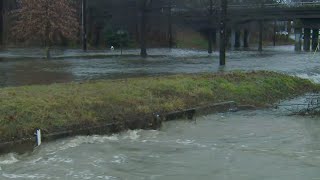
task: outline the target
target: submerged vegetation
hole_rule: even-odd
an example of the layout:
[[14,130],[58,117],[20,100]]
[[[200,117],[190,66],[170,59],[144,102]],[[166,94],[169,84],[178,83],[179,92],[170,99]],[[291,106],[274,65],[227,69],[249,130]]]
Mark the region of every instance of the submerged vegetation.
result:
[[157,112],[161,113],[179,110],[192,107],[231,100],[235,101],[241,105],[254,105],[259,107],[263,107],[277,102],[278,100],[293,97],[307,92],[311,92],[320,90],[320,86],[312,83],[310,81],[278,73],[262,71],[264,72],[236,72],[224,74],[179,75],[159,77],[137,78],[133,78],[118,80],[110,80],[79,83],[57,84],[46,86],[29,86],[5,88],[0,89],[0,133],[1,141],[6,141],[16,139],[23,137],[31,137],[36,128],[41,128],[44,133],[52,133],[60,130],[64,130],[78,126],[92,126],[104,123],[120,122],[126,120],[132,120],[152,116],[152,113]]

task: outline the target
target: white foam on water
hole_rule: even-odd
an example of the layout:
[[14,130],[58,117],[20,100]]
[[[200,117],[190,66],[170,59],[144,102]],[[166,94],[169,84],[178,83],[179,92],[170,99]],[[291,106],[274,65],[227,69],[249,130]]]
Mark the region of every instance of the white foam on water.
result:
[[207,145],[199,144],[201,143],[196,143],[195,140],[187,140],[189,139],[185,140],[178,139],[177,138],[176,143],[184,145],[195,146],[199,147],[200,148],[207,148]]
[[[89,170],[84,170],[86,171],[82,171],[76,172],[73,171],[70,173],[66,175],[69,176],[75,179],[96,179],[94,173],[93,173]],[[69,179],[71,178],[67,178],[65,179]]]
[[111,163],[120,164],[125,163],[127,160],[128,159],[127,156],[126,156],[122,154],[118,155],[113,156],[113,161],[112,159]]
[[107,136],[100,136],[94,135],[96,136],[78,136],[62,143],[60,146],[59,150],[66,150],[70,148],[73,148],[78,147],[83,144],[90,144],[103,143],[107,141],[118,141],[119,139],[117,135]]
[[140,137],[141,136],[137,133],[139,133],[143,130],[130,130],[124,134],[123,139],[136,140],[138,140]]
[[201,148],[207,148],[209,146],[201,144],[197,143],[195,143],[195,145]]
[[[93,173],[89,170],[81,171],[74,171],[72,168],[66,175],[66,177],[70,177],[74,179],[93,179],[95,180],[100,179],[111,180],[115,180],[119,178],[117,178],[112,176],[104,175],[97,175]],[[69,179],[71,178],[67,178],[65,179]]]
[[156,159],[160,158],[160,155],[154,154],[147,156],[150,158],[158,158]]
[[102,179],[109,180],[113,180],[118,179],[112,176],[97,176],[97,179]]
[[65,163],[69,164],[73,162],[73,159],[69,158],[66,158],[60,157],[56,155],[52,157],[51,157],[46,160],[42,161],[44,164],[52,164],[53,162],[56,163]]
[[302,73],[300,74],[296,74],[296,76],[301,78],[310,80],[315,83],[320,83],[320,74],[313,74],[309,75],[311,74]]
[[36,164],[44,158],[40,157],[38,158],[30,161],[27,163],[34,165]]
[[176,143],[186,145],[190,145],[194,144],[195,141],[193,140],[184,140],[178,139],[177,138]]
[[19,161],[15,156],[15,155],[11,153],[3,157],[0,157],[0,165],[8,165],[13,164]]
[[32,174],[34,175],[28,174],[11,174],[3,173],[2,176],[9,179],[42,179],[40,180],[47,179],[51,179],[53,178],[46,176],[48,175],[42,174]]

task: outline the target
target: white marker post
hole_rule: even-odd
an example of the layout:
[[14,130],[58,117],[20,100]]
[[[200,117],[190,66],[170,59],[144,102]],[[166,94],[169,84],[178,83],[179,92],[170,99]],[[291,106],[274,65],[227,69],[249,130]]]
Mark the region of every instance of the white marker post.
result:
[[41,141],[41,130],[39,129],[37,129],[36,134],[36,142],[37,146],[40,146],[42,142]]

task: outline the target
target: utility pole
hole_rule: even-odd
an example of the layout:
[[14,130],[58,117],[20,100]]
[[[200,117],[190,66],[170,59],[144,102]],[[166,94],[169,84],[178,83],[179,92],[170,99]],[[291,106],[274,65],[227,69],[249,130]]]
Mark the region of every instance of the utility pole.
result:
[[258,27],[259,25],[259,36],[258,51],[261,52],[262,52],[263,40],[263,21],[261,20],[259,20],[258,25],[259,23]]
[[209,20],[208,18],[209,23],[208,34],[208,53],[211,54],[212,54],[213,50],[212,51],[213,37],[213,18],[212,20],[213,16],[213,0],[210,0],[209,15]]
[[87,51],[87,24],[86,20],[87,14],[87,0],[82,0],[82,39],[83,51]]
[[220,22],[219,26],[220,34],[220,55],[219,53],[220,59],[220,66],[224,66],[226,63],[226,30],[227,12],[228,0],[220,0],[220,19],[219,17]]
[[[258,21],[259,31],[259,35],[258,50],[260,52],[262,52],[263,46],[263,22],[264,24],[263,19],[262,19]],[[265,2],[264,0],[262,1],[261,2],[260,7],[260,11],[263,12],[264,12]]]

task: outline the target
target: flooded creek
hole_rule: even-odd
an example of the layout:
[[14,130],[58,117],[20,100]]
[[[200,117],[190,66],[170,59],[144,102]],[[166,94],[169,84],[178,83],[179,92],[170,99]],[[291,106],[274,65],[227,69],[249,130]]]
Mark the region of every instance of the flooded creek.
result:
[[80,136],[45,144],[30,154],[20,155],[11,154],[0,157],[0,179],[131,179],[224,179],[228,180],[233,179],[239,180],[258,179],[276,179],[287,180],[316,179],[320,177],[320,121],[316,119],[296,116],[288,116],[278,110],[265,110],[261,111],[249,111],[203,116],[192,122],[188,121],[178,121],[166,123],[159,131],[148,131],[140,130],[130,131],[111,136]]
[[[199,117],[194,121],[176,121],[165,123],[161,129],[156,131],[135,130],[109,136],[81,136],[64,139],[44,144],[33,152],[22,155],[10,154],[0,156],[0,179],[16,179],[20,180],[37,179],[79,179],[140,180],[144,179],[157,180],[180,180],[208,179],[231,180],[253,180],[260,179],[273,180],[277,179],[286,180],[299,180],[304,179],[317,180],[320,176],[320,123],[319,118],[296,116],[288,116],[288,112],[281,109],[271,109],[218,114]],[[17,56],[9,51],[0,53],[0,87],[15,86],[34,84],[49,84],[53,83],[105,79],[124,78],[138,76],[151,76],[182,73],[196,73],[239,70],[271,70],[298,76],[320,82],[320,61],[317,54],[309,53],[294,53],[291,46],[284,46],[275,48],[269,47],[262,53],[254,51],[235,51],[228,54],[227,66],[223,68],[218,67],[218,54],[209,56],[203,51],[199,51],[175,49],[171,51],[160,49],[153,49],[149,51],[152,56],[145,59],[135,56],[96,58],[73,57],[64,59],[48,60],[39,59],[40,53],[27,53],[22,50]],[[60,56],[68,56],[82,55],[81,53],[70,51]],[[99,52],[92,52],[92,56],[103,52]],[[22,58],[30,55],[28,59]]]

